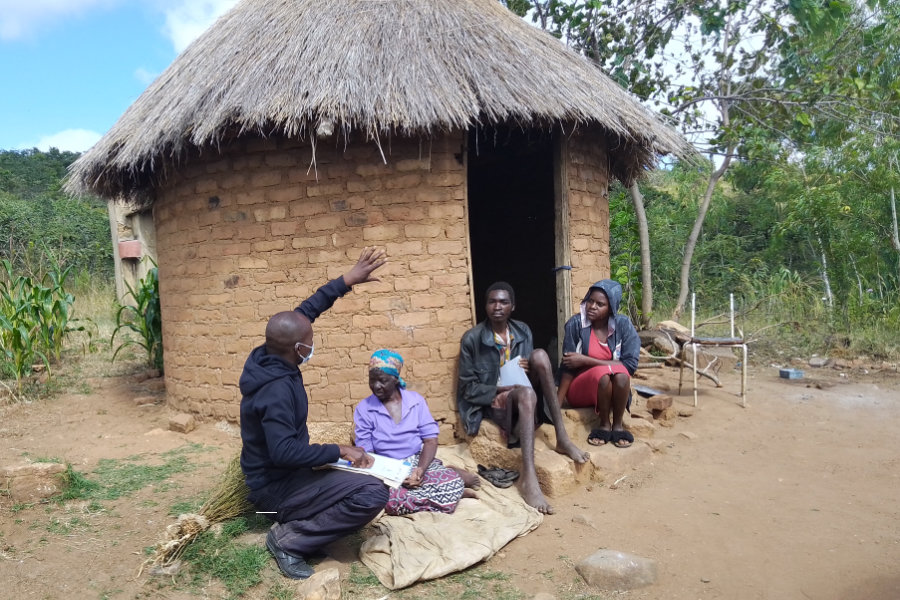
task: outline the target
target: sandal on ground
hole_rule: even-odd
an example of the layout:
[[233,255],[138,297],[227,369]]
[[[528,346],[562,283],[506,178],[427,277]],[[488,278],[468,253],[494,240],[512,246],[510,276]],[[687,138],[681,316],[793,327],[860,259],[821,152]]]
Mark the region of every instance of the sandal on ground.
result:
[[611,441],[612,431],[601,429],[592,429],[587,439],[588,444],[595,446],[601,446]]
[[478,464],[478,475],[498,488],[509,488],[520,475],[517,471],[508,470],[493,466],[490,469]]
[[621,431],[612,431],[611,443],[618,448],[628,448],[634,443],[634,435],[628,431],[625,430]]

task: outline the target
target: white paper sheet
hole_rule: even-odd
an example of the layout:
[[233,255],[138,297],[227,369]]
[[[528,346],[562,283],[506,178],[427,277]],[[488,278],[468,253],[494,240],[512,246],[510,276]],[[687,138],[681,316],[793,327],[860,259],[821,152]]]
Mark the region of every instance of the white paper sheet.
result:
[[522,385],[530,388],[532,386],[527,374],[519,363],[522,357],[518,356],[507,361],[500,369],[500,376],[498,384],[500,386]]
[[374,458],[374,464],[369,468],[362,468],[352,467],[348,460],[341,459],[325,466],[330,468],[334,468],[373,476],[383,480],[389,486],[395,488],[399,487],[406,478],[410,475],[412,468],[410,464],[404,460],[396,459],[372,453],[368,454]]

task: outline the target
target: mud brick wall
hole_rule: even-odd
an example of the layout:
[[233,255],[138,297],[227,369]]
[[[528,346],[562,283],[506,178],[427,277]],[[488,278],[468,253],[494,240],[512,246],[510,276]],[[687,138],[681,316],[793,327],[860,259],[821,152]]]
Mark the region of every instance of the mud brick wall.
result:
[[390,262],[377,273],[382,281],[358,286],[314,322],[315,356],[302,370],[309,395],[311,422],[351,422],[354,405],[368,394],[367,364],[372,351],[386,346],[400,352],[407,361],[403,375],[411,388],[425,395],[446,440],[456,422],[454,391],[459,338],[474,323],[470,303],[464,168],[460,156],[465,137],[459,132],[434,141],[414,139],[381,141],[387,164],[375,144],[362,142],[345,148],[343,143],[319,141],[313,168],[310,144],[281,140],[251,140],[234,144],[221,154],[192,159],[158,191],[154,210],[158,242],[167,392],[172,406],[205,417],[238,420],[240,394],[236,384],[249,351],[263,342],[265,321],[274,313],[291,309],[328,280],[339,276],[352,267],[364,245],[385,247]]
[[609,277],[610,271],[609,242],[609,205],[608,198],[609,176],[609,163],[605,139],[600,131],[590,128],[570,137],[567,142],[567,170],[570,231],[571,273],[573,309],[573,315],[590,285],[601,279]]

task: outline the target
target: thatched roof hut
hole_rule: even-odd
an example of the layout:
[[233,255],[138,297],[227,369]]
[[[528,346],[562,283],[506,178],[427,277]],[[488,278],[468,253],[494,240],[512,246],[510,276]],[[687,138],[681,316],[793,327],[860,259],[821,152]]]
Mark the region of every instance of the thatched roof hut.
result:
[[112,129],[73,166],[69,188],[112,197],[161,184],[178,160],[199,149],[216,148],[241,135],[304,137],[321,125],[336,127],[346,138],[355,131],[377,140],[390,135],[430,135],[484,123],[512,122],[526,126],[599,123],[612,137],[615,176],[630,182],[643,168],[654,166],[658,154],[687,155],[691,150],[687,143],[591,63],[563,46],[558,40],[526,23],[494,0],[346,0],[243,0],[191,45],[160,75],[125,113]]
[[[329,258],[355,256],[354,238],[340,235],[347,228],[362,229],[355,242],[395,243],[394,268],[431,265],[428,282],[374,291],[396,299],[366,307],[376,331],[409,321],[409,346],[422,344],[421,328],[440,324],[451,345],[420,358],[434,370],[428,389],[452,402],[452,364],[459,333],[471,326],[477,304],[478,257],[494,250],[473,248],[472,212],[503,194],[486,175],[500,160],[487,146],[538,156],[547,166],[543,199],[532,199],[524,204],[549,207],[549,261],[554,264],[557,290],[551,290],[555,319],[571,311],[571,288],[596,279],[608,268],[606,191],[610,175],[629,183],[663,154],[689,155],[692,148],[592,64],[492,0],[242,0],[182,53],[127,110],[113,128],[72,166],[67,189],[114,198],[143,195],[154,208],[167,354],[167,384],[173,401],[188,404],[198,388],[216,408],[192,406],[198,413],[236,415],[233,388],[244,355],[263,332],[258,322],[236,333],[223,326],[216,336],[233,335],[232,344],[196,343],[210,328],[191,329],[207,297],[217,306],[239,307],[247,301],[254,309],[233,312],[232,318],[263,322],[277,306],[246,300],[263,296],[264,287],[280,280],[259,275],[259,269],[284,272],[286,278],[304,279],[285,296],[304,293],[324,275],[337,273],[312,269],[307,283],[301,265],[319,264],[311,249],[330,250]],[[414,293],[464,282],[448,299],[423,301],[442,313],[414,320],[400,318],[420,303]],[[348,368],[364,364],[363,356],[380,337],[366,331]],[[334,387],[323,370],[324,388],[352,396],[366,388]],[[525,181],[532,171],[511,162],[509,179]],[[522,199],[540,186],[526,186],[516,192]],[[209,378],[210,357],[221,373]],[[333,323],[335,330],[349,332],[353,326]],[[421,262],[433,247],[434,262]],[[393,204],[407,207],[402,212],[383,207]],[[327,411],[335,421],[347,412]]]

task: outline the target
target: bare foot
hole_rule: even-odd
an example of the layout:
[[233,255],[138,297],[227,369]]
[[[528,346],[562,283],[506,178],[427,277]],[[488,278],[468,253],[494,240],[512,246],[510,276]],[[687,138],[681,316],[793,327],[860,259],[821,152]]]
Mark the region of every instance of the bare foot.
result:
[[464,488],[462,496],[463,498],[467,498],[478,499],[478,496],[473,489]]
[[567,455],[575,462],[581,464],[589,460],[589,454],[583,451],[574,444],[570,439],[557,442],[556,452]]
[[519,488],[520,492],[527,504],[533,507],[543,514],[554,514],[553,508],[545,499],[536,479],[534,478],[524,478],[520,481]]
[[450,467],[459,474],[463,481],[466,488],[476,489],[480,488],[481,481],[478,476],[463,469],[458,467]]

